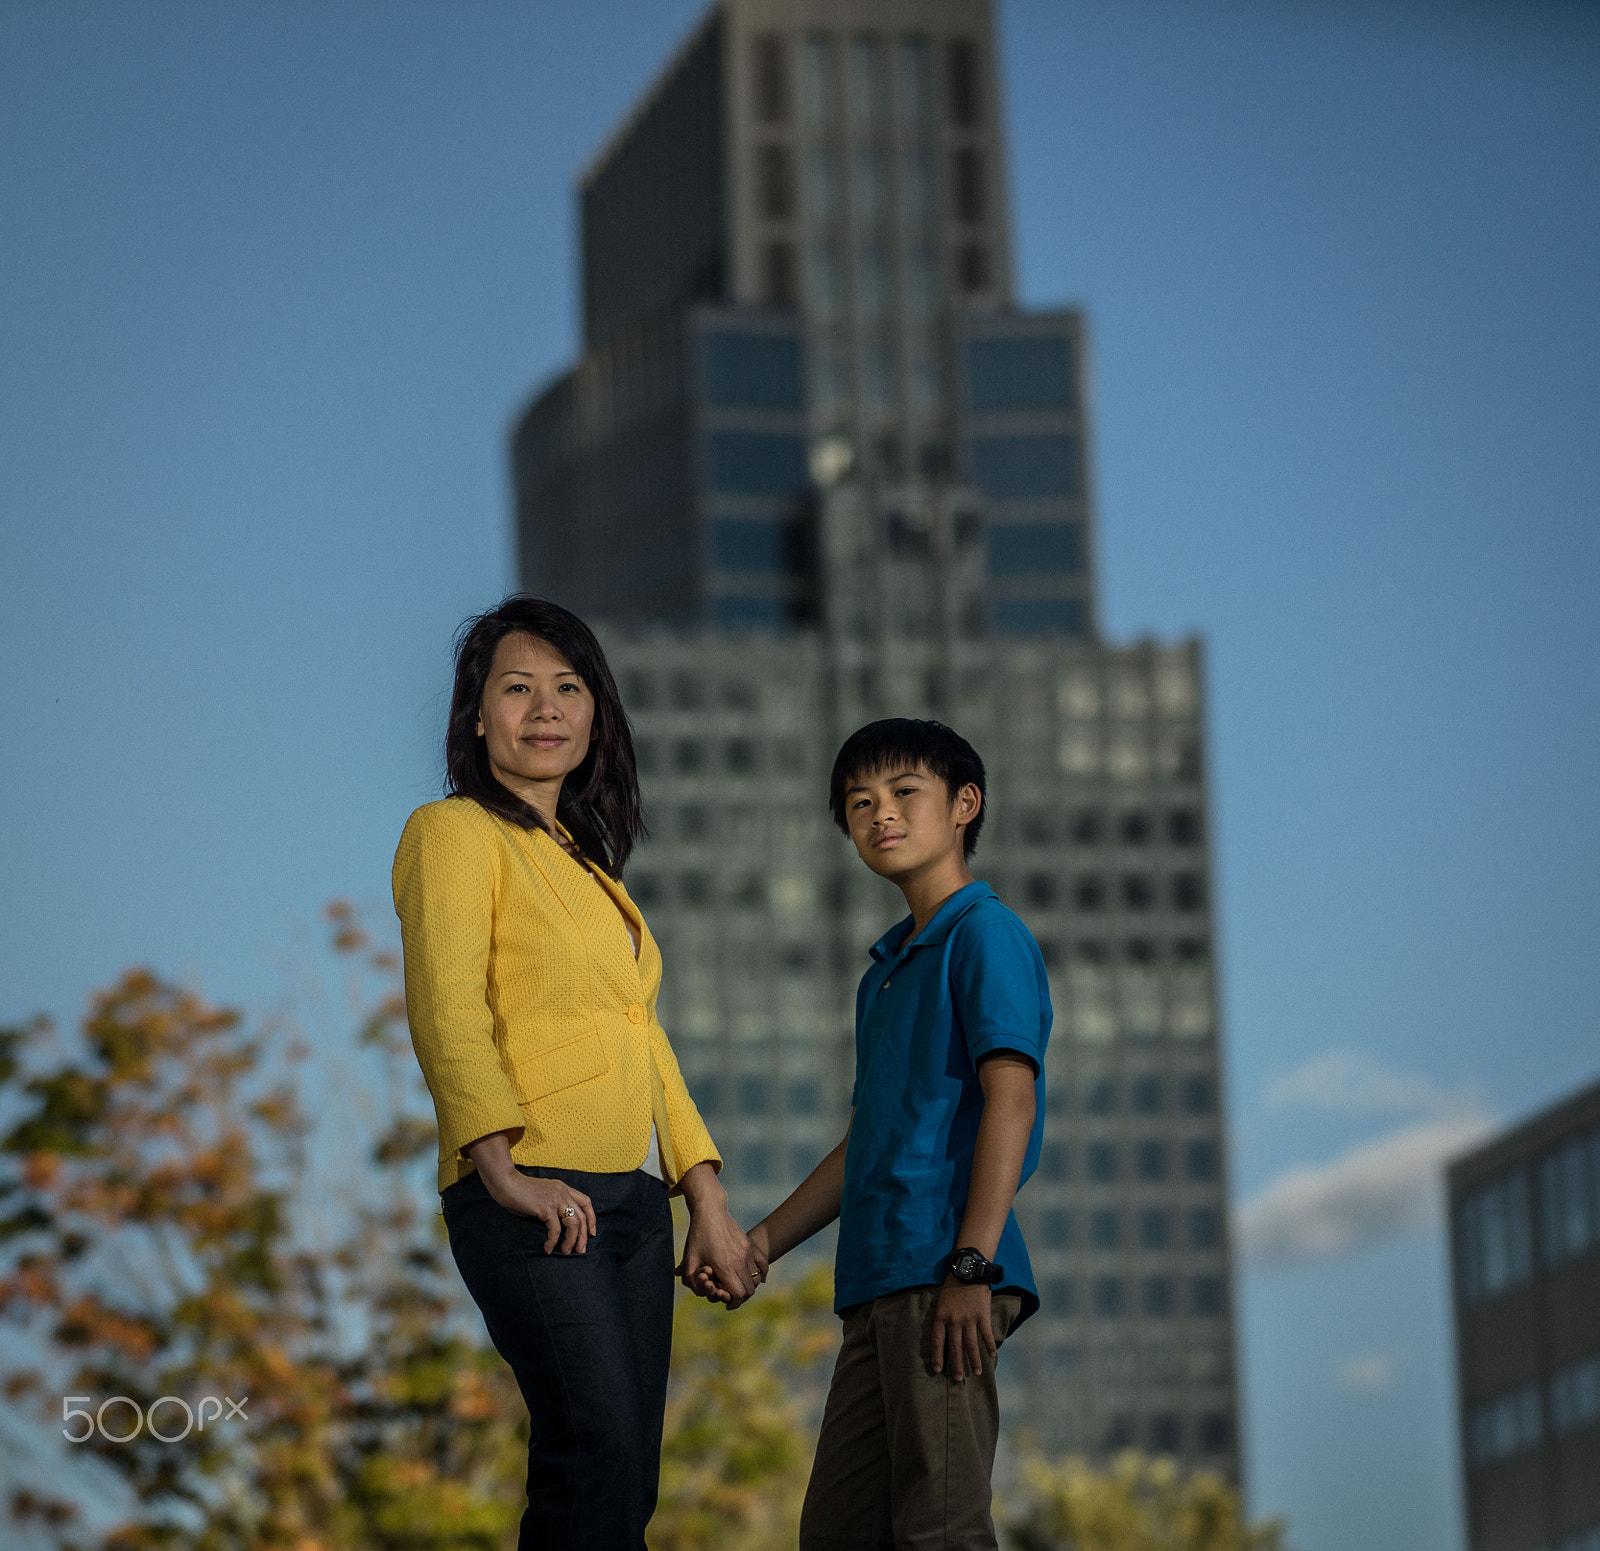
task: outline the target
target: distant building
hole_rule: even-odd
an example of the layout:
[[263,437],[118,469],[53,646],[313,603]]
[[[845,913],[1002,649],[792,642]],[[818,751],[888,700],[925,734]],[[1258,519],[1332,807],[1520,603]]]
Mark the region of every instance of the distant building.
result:
[[1045,1302],[1001,1366],[1011,1429],[1093,1455],[1132,1444],[1237,1475],[1238,1441],[1200,643],[1106,645],[1097,618],[1085,326],[1078,311],[1026,312],[1013,306],[1001,125],[990,13],[983,0],[727,0],[712,10],[582,179],[584,356],[525,411],[512,440],[523,583],[600,623],[636,731],[651,834],[628,876],[667,957],[661,1015],[719,1144],[736,1211],[748,1222],[780,1198],[842,1133],[851,1088],[853,995],[871,944],[902,912],[899,895],[869,874],[827,816],[824,784],[846,734],[879,715],[939,716],[970,737],[989,765],[991,817],[975,862],[1042,942],[1056,1008],[1043,1165],[1017,1203]]
[[1470,1551],[1600,1551],[1600,1087],[1599,1081],[1453,1163],[1448,1174],[1456,1320],[1461,1434]]

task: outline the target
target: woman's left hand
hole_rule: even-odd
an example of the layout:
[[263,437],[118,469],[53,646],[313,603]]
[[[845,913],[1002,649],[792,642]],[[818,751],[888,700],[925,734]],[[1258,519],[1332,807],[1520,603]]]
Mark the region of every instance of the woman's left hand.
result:
[[711,1300],[724,1302],[731,1311],[749,1300],[766,1276],[767,1262],[728,1213],[726,1195],[708,1162],[691,1169],[683,1182],[691,1217],[683,1258],[676,1270],[687,1288]]

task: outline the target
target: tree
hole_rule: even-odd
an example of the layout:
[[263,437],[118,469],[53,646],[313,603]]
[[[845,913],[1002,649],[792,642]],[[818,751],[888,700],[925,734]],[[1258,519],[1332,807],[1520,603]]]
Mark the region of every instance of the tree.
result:
[[[60,1428],[62,1396],[88,1396],[89,1433],[79,1447],[120,1478],[126,1509],[111,1532],[93,1536],[72,1493],[40,1484],[12,1494],[10,1517],[58,1547],[127,1551],[498,1551],[513,1540],[524,1503],[528,1418],[510,1371],[489,1345],[454,1268],[432,1194],[436,1133],[407,1033],[394,956],[374,947],[348,905],[329,907],[331,946],[352,979],[345,1018],[319,1042],[370,1053],[363,1072],[333,1072],[290,1023],[257,1024],[140,968],[96,996],[75,1043],[42,1022],[0,1031],[0,1113],[12,1122],[0,1139],[0,1317],[29,1334],[32,1359],[3,1373],[4,1395]],[[649,1534],[654,1551],[759,1551],[792,1543],[814,1435],[805,1412],[838,1333],[825,1269],[771,1289],[734,1315],[679,1292],[660,1508]],[[353,1130],[352,1167],[331,1170],[317,1153]],[[337,1104],[338,1127],[313,1131],[306,1097]],[[206,1396],[244,1402],[242,1417],[199,1413]],[[362,1124],[363,1092],[375,1119]]]
[[[433,1146],[432,1123],[407,1102],[387,1108],[383,1131],[364,1140],[378,1187],[353,1202],[323,1243],[307,1227],[339,1206],[307,1164],[303,1043],[282,1027],[247,1028],[242,1017],[141,969],[95,997],[74,1050],[43,1022],[0,1032],[0,1103],[21,1114],[0,1142],[0,1316],[31,1334],[36,1362],[5,1374],[6,1397],[34,1401],[52,1426],[62,1426],[61,1395],[90,1396],[83,1409],[100,1415],[81,1445],[122,1479],[128,1506],[122,1523],[99,1541],[109,1551],[366,1548],[376,1551],[486,1551],[503,1546],[520,1516],[527,1417],[505,1365],[459,1329],[453,1271],[438,1223],[422,1215],[405,1169]],[[392,1094],[413,1090],[393,957],[372,948],[348,906],[329,907],[334,949],[374,987],[357,1024]],[[65,1548],[81,1546],[79,1503],[43,1487],[14,1493],[10,1513]],[[245,1402],[241,1415],[207,1415],[205,1397]]]
[[1049,1460],[1035,1453],[1022,1460],[1017,1500],[1002,1515],[1015,1551],[1286,1551],[1281,1522],[1247,1525],[1238,1492],[1213,1472],[1181,1473],[1171,1458],[1148,1458],[1131,1451],[1120,1455],[1109,1469],[1097,1469],[1076,1458]]

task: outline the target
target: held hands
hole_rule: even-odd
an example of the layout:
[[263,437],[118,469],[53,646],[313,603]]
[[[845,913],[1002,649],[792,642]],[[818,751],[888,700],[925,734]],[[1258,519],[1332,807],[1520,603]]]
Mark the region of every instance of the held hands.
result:
[[685,1287],[700,1297],[725,1304],[729,1311],[741,1307],[765,1280],[768,1268],[768,1257],[752,1236],[746,1236],[728,1212],[724,1194],[720,1201],[691,1202],[691,1220],[683,1258],[677,1269]]
[[966,1285],[947,1274],[936,1301],[931,1332],[931,1366],[935,1375],[943,1372],[948,1358],[953,1382],[963,1382],[968,1369],[976,1376],[983,1373],[982,1354],[986,1351],[992,1364],[997,1358],[998,1347],[991,1329],[991,1288],[986,1284]]

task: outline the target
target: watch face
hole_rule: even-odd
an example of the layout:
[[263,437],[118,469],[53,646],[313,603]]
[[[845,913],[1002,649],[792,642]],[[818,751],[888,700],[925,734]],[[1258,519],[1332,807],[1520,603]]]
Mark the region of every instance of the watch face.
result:
[[979,1258],[975,1252],[969,1249],[959,1254],[954,1263],[953,1270],[958,1280],[969,1281],[977,1275]]

